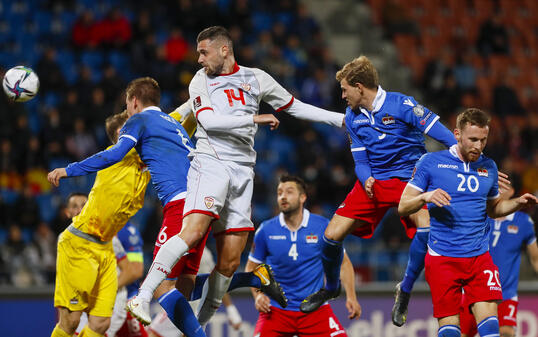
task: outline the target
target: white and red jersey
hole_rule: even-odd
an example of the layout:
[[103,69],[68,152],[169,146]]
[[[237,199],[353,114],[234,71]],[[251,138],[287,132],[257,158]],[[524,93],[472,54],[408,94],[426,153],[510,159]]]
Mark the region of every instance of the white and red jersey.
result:
[[259,69],[235,65],[232,73],[215,76],[208,76],[204,69],[200,69],[195,75],[190,84],[189,89],[191,107],[198,121],[196,153],[202,153],[211,155],[220,159],[249,164],[254,164],[256,159],[256,153],[254,149],[254,137],[258,127],[253,121],[253,116],[258,113],[261,101],[266,102],[277,111],[284,110],[298,118],[323,122],[337,126],[342,126],[343,115],[310,106],[294,99],[292,95],[265,72]]

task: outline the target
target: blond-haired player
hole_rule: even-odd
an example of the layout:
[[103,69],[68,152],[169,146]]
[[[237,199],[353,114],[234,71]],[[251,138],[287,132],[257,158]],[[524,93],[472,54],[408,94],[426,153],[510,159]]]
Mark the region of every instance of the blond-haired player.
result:
[[[57,272],[54,304],[59,310],[59,321],[52,333],[53,337],[70,336],[74,333],[83,311],[88,313],[88,323],[81,332],[79,336],[103,336],[109,326],[118,286],[115,256],[111,240],[133,214],[142,207],[144,195],[150,176],[134,148],[118,163],[98,172],[87,202],[79,215],[74,217],[72,223],[60,236],[58,243]],[[129,118],[125,112],[108,118],[106,122],[107,130],[116,130]]]

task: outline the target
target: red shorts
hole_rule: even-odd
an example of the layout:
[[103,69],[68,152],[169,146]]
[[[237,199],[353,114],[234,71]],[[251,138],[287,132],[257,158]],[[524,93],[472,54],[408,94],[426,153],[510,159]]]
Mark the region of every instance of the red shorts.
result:
[[[154,258],[163,244],[170,238],[176,235],[181,231],[183,216],[184,199],[179,200],[173,201],[166,204],[163,210],[163,222],[154,248],[153,257]],[[186,274],[197,275],[200,263],[200,262],[209,232],[209,228],[204,236],[197,245],[189,250],[187,255],[184,255],[176,264],[168,275],[167,279],[170,280],[176,279],[181,274]]]
[[[518,302],[513,300],[505,300],[498,305],[498,314],[499,326],[516,326],[517,324],[516,315],[517,317],[517,310]],[[477,333],[477,324],[475,319],[469,307],[466,303],[465,293],[463,299],[460,315],[460,321],[461,333],[470,336],[475,336]]]
[[425,275],[431,291],[433,306],[433,317],[440,318],[459,314],[462,302],[462,288],[465,292],[467,305],[482,301],[502,300],[502,291],[499,279],[498,269],[493,262],[488,251],[484,254],[474,257],[459,257],[433,256],[428,253],[425,258]]
[[[386,180],[376,180],[373,186],[374,192],[373,198],[368,197],[361,182],[358,179],[352,190],[336,211],[336,214],[349,218],[362,220],[369,225],[360,227],[353,232],[354,235],[363,238],[370,238],[388,210],[393,207],[398,207],[402,193],[408,183],[396,178]],[[416,232],[416,224],[408,217],[401,217],[400,219],[406,230],[406,233],[409,238],[413,238]]]
[[116,337],[147,337],[148,335],[143,325],[127,311],[127,316],[125,321],[120,330],[116,333]]
[[323,305],[317,310],[311,313],[307,314],[297,311],[284,310],[271,306],[271,312],[267,313],[260,313],[254,332],[254,336],[265,337],[282,336],[287,335],[292,336],[297,335],[304,336],[308,335],[309,337],[320,336],[332,337],[337,336],[347,336],[346,332],[333,312],[330,305]]

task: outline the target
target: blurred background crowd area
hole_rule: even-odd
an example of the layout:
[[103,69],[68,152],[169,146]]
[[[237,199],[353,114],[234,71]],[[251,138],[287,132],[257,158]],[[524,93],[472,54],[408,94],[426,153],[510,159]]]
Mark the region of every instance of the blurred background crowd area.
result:
[[[32,67],[40,77],[41,88],[36,98],[23,104],[11,103],[0,94],[0,284],[26,285],[54,283],[56,237],[70,222],[65,213],[65,200],[71,192],[89,192],[95,175],[61,180],[60,188],[52,189],[45,177],[49,170],[82,159],[109,146],[104,130],[104,118],[125,108],[123,90],[128,81],[139,76],[153,76],[162,88],[162,109],[169,112],[188,99],[188,83],[197,70],[196,35],[203,28],[218,24],[226,26],[234,39],[236,59],[240,65],[257,67],[265,70],[302,101],[343,113],[345,106],[334,75],[343,63],[335,61],[339,51],[328,48],[333,35],[316,20],[308,1],[288,0],[179,0],[157,1],[148,6],[144,2],[111,0],[26,0],[20,1],[0,0],[0,75],[13,66],[20,64]],[[410,75],[405,85],[417,100],[438,113],[449,128],[453,128],[456,114],[464,107],[477,106],[492,112],[493,121],[486,153],[509,175],[517,192],[538,193],[538,4],[534,1],[444,0],[379,0],[357,1],[342,0],[342,6],[359,4],[366,14],[360,23],[381,29],[383,41],[396,49],[400,64],[390,72],[407,71]],[[255,140],[258,154],[253,203],[253,220],[256,225],[276,214],[276,185],[280,174],[287,172],[300,175],[309,183],[308,207],[314,212],[330,217],[355,182],[354,166],[345,132],[325,125],[305,123],[278,112],[281,125],[275,133],[261,127]],[[409,240],[405,237],[397,216],[392,211],[371,240],[347,239],[346,247],[362,282],[395,280],[401,277],[406,262]],[[142,233],[149,262],[161,221],[161,207],[153,189],[149,186],[144,207],[132,220]],[[389,80],[381,83],[386,90],[395,90]],[[531,274],[528,267],[523,267],[523,279]],[[262,105],[262,112],[273,112],[268,106]],[[376,64],[376,55],[369,55]]]

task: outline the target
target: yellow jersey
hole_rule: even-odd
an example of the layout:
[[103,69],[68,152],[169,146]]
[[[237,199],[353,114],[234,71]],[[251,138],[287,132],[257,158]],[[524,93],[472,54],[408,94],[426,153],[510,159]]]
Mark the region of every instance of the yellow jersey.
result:
[[143,205],[145,191],[151,177],[144,164],[133,147],[120,162],[98,172],[87,202],[79,215],[73,218],[73,225],[81,231],[94,236],[103,241],[109,241]]

